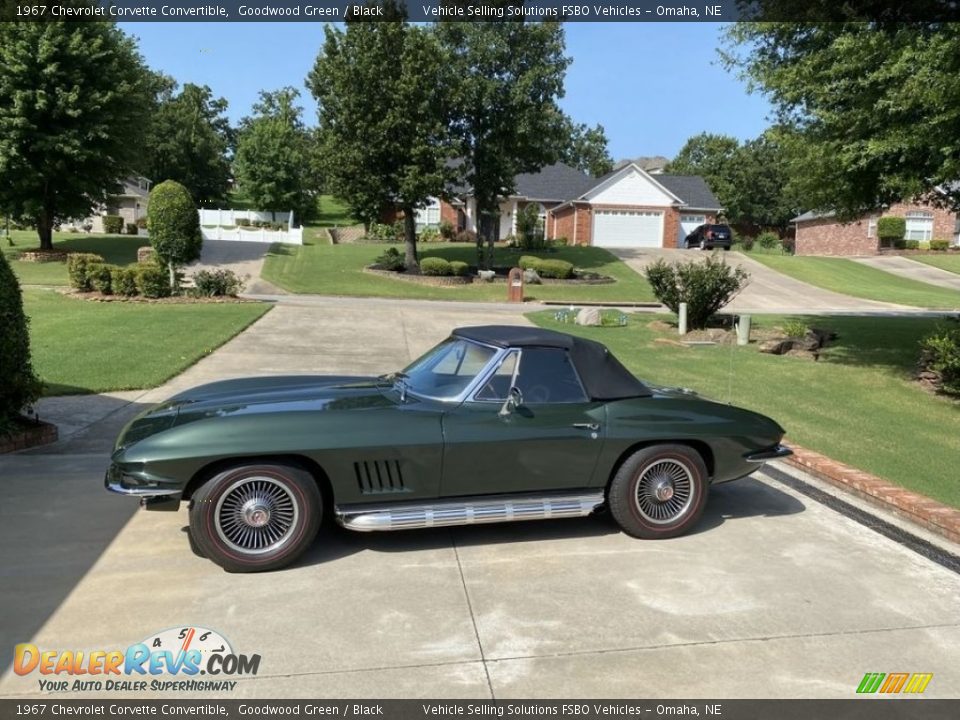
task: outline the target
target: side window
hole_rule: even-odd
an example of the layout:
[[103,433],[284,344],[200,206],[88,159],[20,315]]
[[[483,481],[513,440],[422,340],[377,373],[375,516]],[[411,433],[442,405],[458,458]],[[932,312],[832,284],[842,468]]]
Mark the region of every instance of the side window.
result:
[[516,384],[523,395],[524,402],[532,404],[543,403],[564,403],[585,402],[587,398],[566,350],[549,348],[525,348],[522,352]]
[[490,379],[476,395],[475,399],[483,401],[504,401],[512,385],[518,354],[517,352],[512,352],[503,358],[499,366]]

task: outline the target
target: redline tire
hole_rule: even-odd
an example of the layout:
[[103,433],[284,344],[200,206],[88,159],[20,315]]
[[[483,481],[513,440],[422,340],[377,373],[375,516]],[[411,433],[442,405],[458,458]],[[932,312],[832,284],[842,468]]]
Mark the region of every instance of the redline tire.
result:
[[295,561],[312,543],[320,527],[323,507],[321,495],[314,479],[307,471],[295,466],[276,464],[252,464],[236,466],[220,472],[197,489],[193,496],[190,511],[190,532],[193,540],[202,554],[229,572],[259,572],[279,569]]

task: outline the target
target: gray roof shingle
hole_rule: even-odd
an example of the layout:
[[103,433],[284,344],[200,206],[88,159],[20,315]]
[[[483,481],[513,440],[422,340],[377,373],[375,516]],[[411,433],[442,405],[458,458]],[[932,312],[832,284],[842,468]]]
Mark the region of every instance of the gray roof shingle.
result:
[[537,173],[526,173],[515,176],[516,196],[537,200],[565,201],[578,197],[591,187],[596,184],[597,180],[577,169],[562,163],[559,163],[545,167]]
[[711,209],[716,210],[722,209],[722,205],[710,189],[703,177],[697,176],[691,176],[660,174],[652,175],[654,180],[658,182],[683,201],[687,207],[707,210]]

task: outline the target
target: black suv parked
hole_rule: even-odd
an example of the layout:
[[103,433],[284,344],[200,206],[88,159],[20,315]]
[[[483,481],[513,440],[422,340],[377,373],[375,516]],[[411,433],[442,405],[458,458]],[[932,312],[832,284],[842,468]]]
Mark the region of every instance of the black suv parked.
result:
[[732,242],[732,231],[728,225],[720,224],[704,224],[699,226],[685,238],[684,247],[687,248],[712,249],[716,247],[721,247],[725,250],[730,250]]

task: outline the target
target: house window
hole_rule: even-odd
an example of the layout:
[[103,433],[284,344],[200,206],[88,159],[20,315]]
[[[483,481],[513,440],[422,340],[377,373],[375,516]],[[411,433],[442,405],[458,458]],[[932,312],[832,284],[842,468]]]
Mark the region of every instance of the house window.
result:
[[933,231],[933,213],[925,211],[913,211],[906,213],[906,230],[905,239],[909,240],[928,241],[932,239]]
[[867,233],[867,238],[875,238],[877,235],[877,227],[878,215],[871,215],[868,220]]
[[418,229],[429,226],[438,226],[440,222],[440,200],[436,198],[431,198],[426,206],[422,208],[418,208],[415,213],[415,221]]

